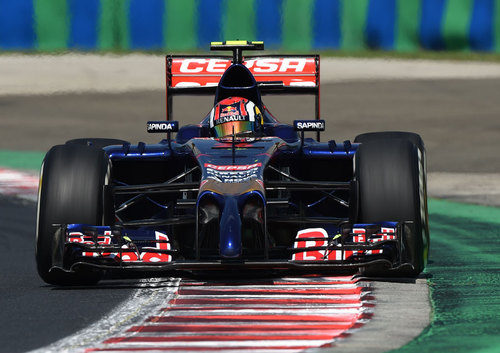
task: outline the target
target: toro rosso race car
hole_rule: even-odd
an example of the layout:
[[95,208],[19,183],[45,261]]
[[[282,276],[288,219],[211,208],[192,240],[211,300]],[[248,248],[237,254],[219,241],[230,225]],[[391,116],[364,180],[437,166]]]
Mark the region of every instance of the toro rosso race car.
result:
[[[167,120],[147,123],[148,132],[164,134],[166,138],[156,144],[132,144],[126,141],[109,139],[77,139],[51,148],[45,158],[41,170],[37,222],[36,256],[38,271],[44,282],[60,285],[97,282],[106,270],[143,271],[143,275],[149,275],[154,271],[231,271],[252,270],[324,272],[357,271],[370,275],[416,276],[426,265],[429,242],[426,191],[426,169],[424,144],[418,134],[402,132],[378,132],[358,135],[353,142],[320,141],[319,133],[325,129],[325,120],[320,120],[319,99],[319,56],[242,56],[243,50],[263,50],[263,42],[228,41],[212,43],[210,49],[232,51],[233,56],[166,56]],[[279,122],[262,101],[263,94],[308,94],[316,97],[316,111],[310,120],[295,120],[292,125]],[[183,126],[172,120],[172,96],[179,94],[212,94],[215,98],[211,111],[199,124]],[[304,137],[312,131],[316,139]]]

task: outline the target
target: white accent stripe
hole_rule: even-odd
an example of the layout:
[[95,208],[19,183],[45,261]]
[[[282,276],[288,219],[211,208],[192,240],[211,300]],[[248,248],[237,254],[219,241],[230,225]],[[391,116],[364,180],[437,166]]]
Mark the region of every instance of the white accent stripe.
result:
[[[82,352],[84,348],[105,349],[124,349],[145,348],[152,352],[170,348],[168,352],[175,352],[178,347],[183,353],[191,351],[187,347],[199,348],[218,348],[225,353],[242,349],[257,353],[298,352],[304,347],[317,347],[330,342],[344,331],[341,326],[351,324],[355,321],[363,324],[366,319],[342,321],[334,315],[354,317],[373,310],[358,303],[351,304],[317,305],[306,304],[287,305],[285,300],[283,305],[264,304],[247,305],[242,308],[244,301],[218,310],[209,308],[222,306],[217,301],[208,304],[180,305],[173,302],[172,306],[181,310],[168,310],[164,304],[174,299],[216,299],[222,297],[218,294],[201,296],[197,295],[177,295],[179,279],[159,280],[151,279],[140,282],[146,288],[137,291],[112,314],[78,333],[35,352]],[[257,319],[248,321],[237,321],[217,320],[205,322],[190,321],[184,322],[148,322],[143,319],[159,314],[163,317],[191,316],[248,315],[278,315],[293,316],[308,315],[331,318],[331,321],[281,322],[262,322]],[[363,291],[355,295],[271,295],[225,295],[221,298],[271,299],[319,299],[359,300],[368,292]],[[274,336],[285,336],[291,339],[265,340],[270,334],[266,331],[254,331],[250,332],[240,331],[231,332],[217,331],[218,325],[229,325],[236,327],[243,325],[264,328],[268,326]],[[153,329],[160,326],[172,327],[172,331],[145,332],[139,331],[125,332],[133,326]],[[129,337],[145,337],[147,342],[124,341],[113,343],[106,343],[95,344],[111,338],[116,339]],[[207,284],[200,286],[183,286],[183,290],[202,290],[215,291],[220,290],[221,286]],[[212,340],[198,341],[189,339],[201,336],[228,336],[234,338],[230,341]],[[277,284],[276,289],[294,290],[313,289],[313,286],[289,285],[286,289]],[[207,326],[206,332],[192,331],[188,327],[198,327]],[[300,279],[305,283],[315,281],[326,280],[326,278]],[[338,287],[337,284],[319,286],[318,290]],[[241,289],[240,285],[230,286],[225,284],[224,289]],[[262,336],[262,340],[250,340],[247,336]],[[331,336],[333,339],[318,339],[318,335]],[[246,288],[258,290],[258,285],[250,285]],[[164,336],[167,340],[158,342],[153,340]],[[356,288],[350,284],[340,288]],[[286,331],[291,328],[299,328],[299,330]],[[168,337],[175,338],[175,341],[168,341]],[[273,287],[265,284],[266,290]],[[263,305],[268,309],[258,308]],[[322,328],[312,329],[318,325]]]
[[[239,336],[261,336],[265,337],[271,334],[267,331],[254,331],[250,332],[234,331],[226,332],[215,329],[211,331],[197,332],[196,331],[190,332],[179,332],[175,331],[169,332],[161,332],[161,337],[178,337],[183,336],[188,337],[204,335],[205,336],[213,336],[217,337],[222,336],[226,337]],[[299,330],[295,331],[274,329],[272,331],[272,336],[298,336],[315,335],[313,336],[336,334],[344,331],[343,329],[338,328],[306,330],[304,331]],[[141,332],[133,337],[159,337],[159,332]],[[130,338],[132,334],[128,333],[127,334],[114,337],[118,339],[123,338]]]
[[[303,349],[290,347],[286,349],[278,349],[280,350],[274,349],[262,348],[239,350],[241,349],[231,349],[231,347],[221,348],[220,351],[224,353],[242,353],[246,352],[257,353],[294,353],[303,352]],[[203,352],[198,349],[194,350],[188,350],[184,349],[180,350],[173,349],[168,349],[168,353],[198,353]],[[165,349],[156,349],[152,348],[147,350],[148,353],[165,353]],[[106,350],[106,353],[125,353],[119,350],[113,351]]]
[[[272,307],[272,309],[289,309],[293,310],[298,309],[304,309],[315,310],[316,308],[325,309],[330,309],[335,308],[339,309],[346,308],[358,308],[362,306],[362,303],[343,304],[314,303],[292,304],[288,303],[280,304],[248,304],[244,303],[238,304],[221,304],[217,303],[211,304],[175,304],[175,308],[182,309],[183,307],[195,310],[203,310],[206,308],[216,307],[230,310],[247,309],[266,310],[266,308]],[[163,310],[170,310],[170,308],[166,308]]]
[[248,101],[245,105],[245,109],[246,109],[249,116],[249,121],[254,122],[255,122],[255,105],[252,101]]
[[307,285],[307,283],[302,284],[286,285],[253,285],[221,286],[217,285],[203,286],[183,286],[183,290],[211,290],[215,291],[220,290],[239,290],[237,291],[253,289],[262,290],[270,289],[275,290],[303,290],[326,289],[353,289],[359,287],[355,284],[351,283],[341,284],[321,284]]
[[226,294],[208,295],[208,292],[207,295],[201,295],[179,296],[178,299],[212,299],[216,298],[233,299],[273,299],[277,300],[296,299],[302,299],[305,301],[309,299],[316,299],[339,300],[355,300],[361,296],[367,295],[364,293],[360,293],[363,295],[320,295],[322,294],[314,295],[306,295],[302,293],[298,293],[293,295],[289,294],[269,294],[265,293],[261,294],[244,295],[232,294]]
[[331,340],[265,340],[261,341],[255,340],[250,340],[246,341],[242,340],[243,341],[202,341],[198,342],[194,341],[183,341],[161,342],[121,342],[117,344],[112,344],[113,349],[137,347],[152,347],[156,348],[171,347],[216,347],[220,348],[227,347],[271,347],[278,346],[276,347],[289,346],[319,346],[323,344],[331,342]]
[[341,315],[355,314],[360,312],[360,308],[338,309],[323,309],[325,308],[313,309],[309,308],[305,309],[297,309],[292,311],[285,309],[262,309],[256,308],[254,309],[244,309],[240,310],[234,309],[201,311],[199,310],[179,310],[169,311],[167,316],[171,317],[180,316],[215,316],[219,315],[228,316],[226,315],[236,316],[246,314],[259,315],[280,314],[284,315],[288,314],[294,316],[309,315],[313,313],[320,314],[315,316],[330,316],[326,314],[343,314]]
[[210,113],[210,118],[209,120],[210,128],[213,128],[214,126],[214,121],[215,107],[213,108],[212,109]]
[[[186,327],[202,325],[208,325],[213,327],[230,325],[235,326],[240,326],[249,325],[261,328],[268,326],[271,330],[279,326],[280,328],[297,327],[303,327],[320,325],[327,329],[329,325],[332,330],[339,325],[346,325],[347,321],[340,321],[332,318],[330,321],[301,321],[300,323],[285,321],[274,322],[272,321],[230,321],[224,320],[220,321],[200,322],[196,321],[192,322],[147,322],[147,325],[143,325],[146,327],[165,326],[164,325],[180,327]],[[355,322],[365,323],[364,319],[360,319]],[[289,315],[293,317],[293,314]]]

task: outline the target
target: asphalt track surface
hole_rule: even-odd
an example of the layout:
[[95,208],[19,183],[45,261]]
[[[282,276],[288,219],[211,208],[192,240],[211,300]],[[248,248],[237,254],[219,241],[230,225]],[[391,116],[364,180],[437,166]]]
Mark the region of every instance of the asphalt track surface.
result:
[[[500,162],[498,158],[500,123],[500,107],[497,102],[497,89],[500,79],[483,80],[395,81],[345,83],[322,85],[322,117],[327,120],[327,131],[323,139],[353,139],[356,134],[368,131],[387,130],[403,130],[419,132],[423,137],[428,150],[429,171],[467,172],[500,172]],[[106,282],[99,288],[81,288],[63,290],[45,286],[37,276],[33,256],[35,206],[2,199],[0,203],[1,257],[1,327],[6,328],[0,331],[1,352],[19,352],[40,347],[81,329],[127,298],[136,286],[133,281]],[[145,134],[145,121],[164,119],[164,93],[159,90],[116,94],[96,94],[35,96],[29,97],[0,97],[0,149],[29,150],[47,150],[50,146],[74,137],[90,136],[115,137],[137,141],[156,142],[158,137]],[[294,98],[265,99],[270,108],[281,121],[289,121],[296,118],[310,118],[313,107],[312,99],[304,101]],[[195,123],[210,109],[211,99],[198,99],[178,98],[174,110],[182,123]]]
[[[0,299],[0,322],[2,329],[0,333],[0,352],[23,352],[48,346],[50,352],[73,352],[76,345],[84,343],[98,343],[111,332],[118,335],[124,331],[131,322],[140,321],[154,313],[154,308],[148,310],[147,303],[151,299],[131,298],[134,303],[128,302],[135,289],[142,288],[139,294],[155,296],[153,302],[165,303],[169,292],[169,288],[150,288],[134,280],[105,280],[92,287],[58,288],[44,284],[37,275],[34,258],[34,232],[36,220],[36,208],[34,203],[0,196],[0,269],[1,294]],[[377,302],[373,318],[363,326],[363,335],[353,334],[337,344],[345,352],[381,352],[403,345],[424,329],[429,316],[428,297],[425,279],[419,279],[417,284],[412,280],[381,282],[360,282],[374,290]],[[99,320],[97,327],[93,326],[75,339],[61,344],[49,345],[84,329]],[[380,332],[386,332],[389,321],[394,327],[387,333],[389,338],[375,347],[372,345],[380,339]],[[126,308],[118,316],[125,317],[124,324],[118,324],[112,313],[122,307]],[[407,310],[408,295],[414,299],[411,312]],[[326,353],[337,349],[333,348],[322,350]],[[113,318],[105,318],[111,314]]]
[[93,288],[58,288],[45,285],[37,275],[34,255],[34,233],[36,222],[36,203],[0,197],[0,309],[0,351],[13,353],[26,351],[44,346],[84,328],[101,317],[109,310],[128,297],[137,286],[134,280],[104,281],[101,286]]
[[[430,172],[500,172],[500,159],[497,154],[500,149],[500,105],[498,101],[498,90],[500,79],[482,80],[444,80],[348,82],[322,85],[321,98],[321,117],[327,121],[327,128],[322,139],[351,140],[358,134],[370,131],[394,130],[413,131],[422,134],[428,153],[428,167]],[[163,120],[165,116],[165,99],[163,91],[142,91],[116,94],[66,94],[31,96],[0,96],[0,149],[47,151],[53,144],[64,143],[67,139],[79,137],[113,137],[132,141],[158,142],[160,136],[146,133],[146,120]],[[287,96],[275,97],[265,96],[264,101],[272,112],[283,122],[290,122],[294,119],[312,119],[314,108],[313,99],[308,97]],[[209,112],[212,102],[211,98],[178,97],[174,99],[174,118],[183,124],[199,122],[203,116]]]

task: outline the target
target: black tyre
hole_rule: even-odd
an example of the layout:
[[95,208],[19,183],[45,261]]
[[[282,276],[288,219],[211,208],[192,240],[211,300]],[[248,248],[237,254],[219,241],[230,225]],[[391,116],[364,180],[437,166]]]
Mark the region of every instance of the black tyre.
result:
[[108,146],[115,145],[122,145],[128,142],[123,140],[118,139],[102,138],[79,138],[77,139],[73,139],[66,142],[66,144],[73,144],[91,146],[101,149]]
[[427,216],[428,212],[427,195],[427,162],[425,146],[423,140],[419,134],[411,132],[395,131],[384,131],[380,132],[371,132],[358,135],[353,142],[358,143],[364,143],[372,141],[401,139],[409,141],[416,145],[420,151],[419,160],[423,178],[423,182],[420,183],[423,191],[423,210],[422,214],[425,215],[425,219],[423,223],[423,229],[425,240],[427,238],[426,255],[429,249],[429,232]]
[[107,182],[110,171],[108,158],[104,151],[94,147],[76,144],[53,146],[46,155],[42,165],[39,190],[37,217],[36,259],[38,272],[41,278],[49,284],[62,285],[90,284],[97,283],[103,274],[98,271],[85,270],[77,273],[49,272],[52,265],[52,257],[56,234],[54,224],[60,224],[79,223],[95,225],[103,225],[104,212],[103,187]]
[[422,153],[425,152],[425,148],[424,143],[420,135],[416,133],[411,132],[391,131],[384,131],[382,132],[372,132],[361,134],[355,137],[354,142],[357,143],[364,143],[377,140],[398,139],[402,139],[407,140],[411,142],[417,146]]
[[417,146],[408,139],[393,138],[377,139],[361,143],[355,157],[355,174],[359,186],[358,207],[356,219],[361,223],[370,223],[384,221],[414,221],[414,231],[412,236],[406,238],[405,246],[413,269],[404,268],[398,271],[392,271],[390,274],[404,276],[417,276],[424,268],[426,263],[429,243],[425,178],[425,169],[422,160],[422,153]]

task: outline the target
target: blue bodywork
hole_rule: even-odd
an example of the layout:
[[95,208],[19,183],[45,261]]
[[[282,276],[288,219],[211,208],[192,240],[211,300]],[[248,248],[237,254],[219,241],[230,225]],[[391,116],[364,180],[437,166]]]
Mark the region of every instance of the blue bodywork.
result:
[[[180,127],[174,139],[169,137],[156,144],[137,143],[108,146],[104,148],[112,166],[110,183],[104,187],[104,219],[108,220],[106,225],[61,225],[60,231],[66,235],[66,242],[54,259],[55,266],[69,272],[82,265],[104,268],[159,269],[209,269],[230,266],[281,269],[307,266],[332,268],[336,266],[355,268],[377,262],[391,265],[401,254],[401,235],[370,243],[370,236],[380,236],[383,227],[389,227],[399,234],[405,233],[405,224],[391,223],[357,225],[357,185],[353,169],[353,161],[358,145],[347,141],[341,143],[333,141],[323,142],[304,136],[304,132],[297,132],[292,125],[279,123],[262,102],[258,84],[249,70],[240,63],[234,63],[224,73],[216,90],[215,103],[227,97],[242,97],[253,101],[263,114],[263,128],[251,137],[214,138],[210,133],[208,116],[198,124]],[[318,240],[323,245],[296,249],[297,237],[300,231],[320,229],[328,235]],[[167,263],[124,262],[123,253],[141,259],[152,247],[156,253],[172,255]],[[325,252],[322,261],[294,261],[295,254],[309,250]],[[355,227],[366,227],[367,237],[362,243],[353,243]],[[70,241],[68,236],[81,232],[82,242]],[[341,252],[339,260],[327,258],[332,251]],[[101,244],[106,232],[110,244]],[[152,130],[161,128],[161,124],[147,127]],[[111,259],[103,253],[116,255]],[[91,252],[93,257],[81,255]],[[350,251],[351,257],[343,256]]]

